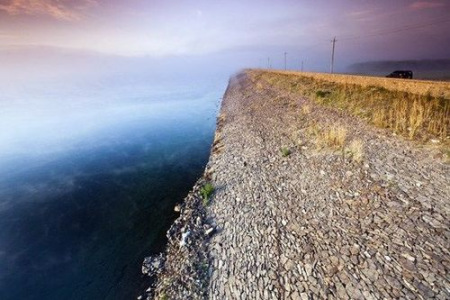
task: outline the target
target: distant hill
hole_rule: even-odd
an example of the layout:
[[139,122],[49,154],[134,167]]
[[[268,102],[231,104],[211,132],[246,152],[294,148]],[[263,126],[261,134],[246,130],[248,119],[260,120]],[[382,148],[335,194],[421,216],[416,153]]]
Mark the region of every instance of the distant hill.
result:
[[438,59],[434,60],[415,60],[393,61],[373,61],[357,63],[353,64],[348,67],[348,71],[351,73],[366,75],[371,75],[384,76],[395,70],[412,70],[416,79],[433,79],[450,80],[450,59]]

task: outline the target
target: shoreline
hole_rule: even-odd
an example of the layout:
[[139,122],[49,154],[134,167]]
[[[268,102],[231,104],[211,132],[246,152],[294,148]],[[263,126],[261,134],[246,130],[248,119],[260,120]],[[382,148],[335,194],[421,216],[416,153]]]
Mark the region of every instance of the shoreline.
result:
[[[166,234],[168,241],[165,252],[146,258],[150,267],[146,267],[144,259],[142,274],[150,273],[150,276],[155,279],[153,285],[147,289],[145,293],[139,296],[138,299],[206,299],[209,282],[210,272],[210,259],[207,248],[209,239],[219,230],[215,221],[208,213],[207,209],[204,205],[200,190],[207,183],[211,181],[208,165],[207,164],[204,174],[198,179],[193,188],[184,199],[181,204],[173,208],[180,213],[179,217],[175,220]],[[149,268],[153,270],[148,271]]]
[[[156,255],[147,257],[148,261],[147,267],[144,260],[142,273],[153,278],[155,282],[143,293],[136,298],[141,299],[207,299],[209,280],[211,273],[211,259],[207,250],[209,239],[220,230],[214,219],[208,212],[203,203],[203,198],[200,191],[204,185],[212,180],[211,159],[214,154],[219,151],[219,138],[222,125],[221,108],[216,119],[216,127],[213,141],[211,145],[209,158],[202,176],[196,182],[191,190],[179,205],[174,206],[174,210],[179,212],[179,216],[175,220],[166,234],[168,241],[164,252]],[[230,87],[229,83],[223,97],[223,102]]]

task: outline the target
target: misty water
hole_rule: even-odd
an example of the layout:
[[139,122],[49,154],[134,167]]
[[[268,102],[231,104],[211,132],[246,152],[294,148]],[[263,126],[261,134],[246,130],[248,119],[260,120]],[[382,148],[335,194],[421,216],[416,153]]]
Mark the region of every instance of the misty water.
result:
[[133,82],[119,81],[93,84],[51,82],[12,87],[3,84],[0,105],[0,299],[133,299],[148,287],[150,281],[141,275],[140,270],[144,257],[164,249],[165,233],[176,215],[173,211],[174,205],[182,200],[204,169],[213,137],[217,109],[226,84],[224,79],[149,81]]

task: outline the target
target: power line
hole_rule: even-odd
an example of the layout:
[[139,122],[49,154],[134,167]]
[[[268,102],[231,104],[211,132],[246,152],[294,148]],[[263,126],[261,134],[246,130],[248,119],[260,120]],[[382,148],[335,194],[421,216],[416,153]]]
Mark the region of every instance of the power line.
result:
[[[398,33],[407,31],[411,31],[431,26],[450,22],[450,18],[446,16],[434,20],[433,22],[414,24],[399,26],[388,29],[381,30],[370,32],[366,34],[360,35],[344,35],[338,39],[340,41],[348,41],[361,39],[385,35]],[[337,40],[335,36],[332,41],[332,55],[331,59],[330,72],[333,73],[334,71],[334,60],[335,44]],[[301,49],[302,53],[312,49],[325,44],[325,40],[324,40],[317,43]],[[285,51],[284,56],[284,65],[286,71],[287,66],[286,57],[287,53]],[[268,62],[269,68],[271,67],[270,62]],[[303,61],[302,63],[302,70],[303,68]]]

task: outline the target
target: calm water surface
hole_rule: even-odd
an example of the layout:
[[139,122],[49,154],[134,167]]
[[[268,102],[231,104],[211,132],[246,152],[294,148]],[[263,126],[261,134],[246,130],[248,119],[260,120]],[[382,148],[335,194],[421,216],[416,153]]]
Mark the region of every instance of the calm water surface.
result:
[[28,86],[21,90],[9,89],[0,99],[0,299],[133,299],[150,284],[140,273],[140,266],[144,257],[162,250],[165,242],[165,233],[174,218],[173,206],[184,197],[202,172],[207,161],[214,132],[215,118],[220,98],[224,91],[226,80],[216,80],[184,82],[175,84],[125,84],[73,87],[68,84],[47,88],[40,86]]

